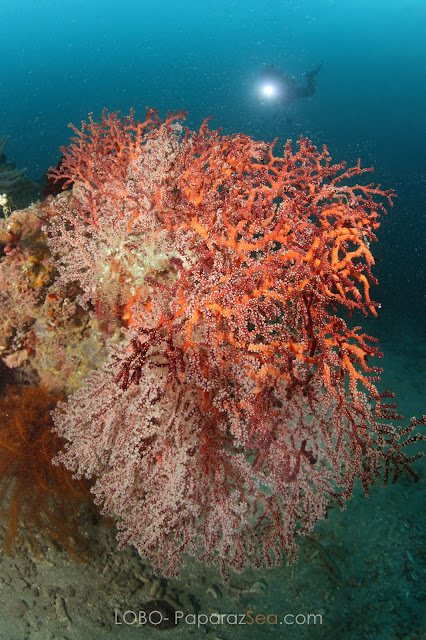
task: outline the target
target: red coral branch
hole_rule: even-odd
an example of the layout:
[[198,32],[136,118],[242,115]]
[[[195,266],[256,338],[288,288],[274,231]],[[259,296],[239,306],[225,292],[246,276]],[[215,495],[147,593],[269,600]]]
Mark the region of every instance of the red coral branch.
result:
[[99,124],[90,119],[64,153],[64,162],[51,174],[74,184],[71,204],[58,204],[61,219],[53,218],[48,232],[63,280],[77,282],[84,292],[84,303],[107,310],[128,329],[128,347],[120,346],[102,372],[95,372],[56,415],[57,431],[70,442],[61,459],[73,470],[96,478],[94,492],[106,512],[117,516],[123,542],[131,542],[160,569],[175,573],[187,550],[210,562],[219,557],[225,574],[229,566],[239,571],[246,562],[271,564],[280,559],[283,548],[290,561],[295,555],[294,534],[310,531],[332,500],[348,500],[358,478],[367,492],[385,466],[385,479],[393,465],[397,475],[411,463],[402,450],[398,430],[385,421],[397,418],[392,403],[384,404],[376,386],[380,369],[370,365],[370,359],[381,356],[374,339],[343,319],[357,310],[375,315],[377,304],[370,298],[374,260],[371,250],[385,198],[391,204],[395,193],[353,181],[370,169],[333,164],[325,146],[320,151],[302,136],[295,152],[288,141],[281,156],[275,155],[275,143],[256,142],[244,135],[222,136],[204,121],[198,133],[184,130],[175,122],[185,114],[169,114],[164,122],[150,109],[143,123],[104,112]]

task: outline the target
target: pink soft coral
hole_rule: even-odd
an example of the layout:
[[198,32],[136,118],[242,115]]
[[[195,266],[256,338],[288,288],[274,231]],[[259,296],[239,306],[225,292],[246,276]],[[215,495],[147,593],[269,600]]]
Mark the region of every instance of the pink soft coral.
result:
[[348,499],[358,478],[366,490],[380,478],[381,469],[410,470],[398,430],[387,421],[395,416],[392,404],[384,404],[375,384],[380,369],[369,364],[369,359],[380,354],[373,340],[358,327],[350,328],[337,310],[376,314],[376,305],[370,298],[373,258],[369,244],[374,240],[383,196],[391,202],[393,193],[353,183],[353,178],[366,170],[333,165],[325,147],[320,152],[303,137],[295,153],[288,142],[281,157],[273,156],[273,147],[240,134],[222,137],[203,124],[199,133],[183,131],[171,115],[163,123],[152,109],[143,123],[104,112],[101,122],[84,123],[53,176],[73,182],[73,205],[62,203],[47,229],[63,281],[79,283],[82,303],[96,312],[100,309],[120,326],[125,343],[114,347],[103,370],[92,373],[78,392],[54,414],[57,432],[69,441],[60,459],[77,474],[96,478],[93,492],[105,511],[117,518],[121,542],[131,542],[161,570],[174,574],[188,552],[210,562],[220,558],[223,571],[279,561],[283,549],[290,561],[295,558],[295,533],[309,532],[331,502]]

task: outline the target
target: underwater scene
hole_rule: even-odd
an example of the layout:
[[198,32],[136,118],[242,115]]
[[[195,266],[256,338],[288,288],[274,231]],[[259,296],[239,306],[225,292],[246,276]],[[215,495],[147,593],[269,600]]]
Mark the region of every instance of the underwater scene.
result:
[[0,7],[0,495],[0,640],[262,639],[317,640],[426,640],[425,586],[426,292],[425,254],[426,144],[426,5],[423,0],[167,0],[157,5],[145,0],[2,0]]

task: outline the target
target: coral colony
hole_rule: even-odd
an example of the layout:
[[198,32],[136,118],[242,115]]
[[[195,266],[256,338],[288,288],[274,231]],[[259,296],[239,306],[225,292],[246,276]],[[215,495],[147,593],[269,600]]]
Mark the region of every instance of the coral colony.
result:
[[[56,433],[67,441],[57,460],[79,477],[91,478],[96,501],[117,523],[120,542],[132,544],[162,572],[175,576],[189,554],[207,563],[220,562],[224,576],[247,565],[262,566],[296,558],[295,534],[308,534],[332,503],[344,505],[359,480],[367,494],[371,485],[412,470],[403,446],[421,437],[412,433],[422,419],[401,430],[389,394],[380,394],[376,387],[380,370],[369,362],[380,354],[375,340],[350,321],[354,311],[376,315],[377,304],[370,298],[373,258],[370,248],[385,200],[392,204],[393,192],[355,183],[354,177],[370,170],[333,163],[325,147],[320,151],[303,137],[295,150],[288,141],[280,158],[273,146],[241,134],[223,137],[204,122],[197,133],[181,126],[185,113],[168,114],[163,122],[151,108],[143,122],[104,112],[100,121],[83,122],[51,177],[70,189],[40,206],[46,240],[57,272],[44,294],[43,309],[50,300],[50,335],[56,335],[56,369],[71,380],[74,363],[96,355],[102,364],[87,366],[91,373],[67,386],[68,399],[53,412]],[[61,338],[60,328],[73,317],[86,352],[69,357],[74,344]],[[43,349],[40,317],[33,329],[34,353]],[[38,375],[49,376],[39,356]],[[54,358],[51,339],[45,361]]]

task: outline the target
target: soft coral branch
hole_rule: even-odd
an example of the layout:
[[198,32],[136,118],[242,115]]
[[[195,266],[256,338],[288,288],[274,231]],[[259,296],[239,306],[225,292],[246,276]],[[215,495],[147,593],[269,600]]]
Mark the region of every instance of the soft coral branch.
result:
[[91,374],[82,388],[54,414],[58,432],[69,441],[60,459],[75,472],[95,478],[94,493],[106,512],[117,517],[122,542],[131,542],[160,569],[175,573],[186,551],[212,563],[218,557],[224,571],[280,560],[282,548],[290,560],[295,556],[294,533],[307,533],[324,514],[330,501],[348,499],[358,478],[366,490],[394,465],[397,475],[410,464],[399,438],[409,438],[410,430],[401,433],[387,421],[397,418],[392,403],[384,403],[376,385],[380,371],[369,359],[381,356],[374,339],[342,319],[357,310],[375,315],[377,304],[370,298],[374,260],[371,249],[385,198],[391,205],[394,194],[373,185],[354,184],[354,179],[370,169],[334,164],[325,146],[320,151],[302,136],[295,151],[288,141],[281,156],[275,154],[275,143],[256,142],[244,135],[222,136],[204,121],[198,133],[181,129],[175,121],[184,114],[169,114],[164,122],[150,109],[143,123],[104,112],[100,122],[84,123],[53,176],[73,183],[73,197],[58,207],[62,218],[53,217],[48,232],[63,280],[75,280],[83,290],[86,304],[109,311],[120,322],[125,343],[116,347],[104,369]]

